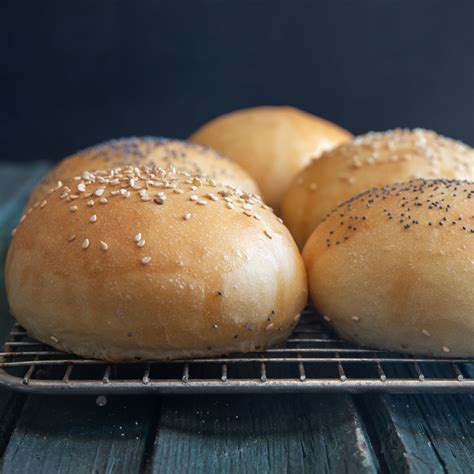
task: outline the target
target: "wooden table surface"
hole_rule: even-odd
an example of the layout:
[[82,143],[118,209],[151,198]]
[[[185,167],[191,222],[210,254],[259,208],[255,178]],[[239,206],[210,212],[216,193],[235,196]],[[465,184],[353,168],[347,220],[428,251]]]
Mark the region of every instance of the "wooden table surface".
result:
[[[451,473],[474,473],[474,395],[344,395],[340,394],[308,395],[159,396],[109,397],[106,407],[96,406],[95,397],[23,396],[0,388],[0,456],[3,473],[118,473],[151,472],[156,473],[233,472],[254,473],[276,472],[307,473],[343,472],[366,473],[378,472]],[[12,229],[18,218],[29,190],[48,168],[48,163],[33,163],[28,165],[0,164],[0,254],[3,262]],[[0,336],[4,336],[10,324],[2,281],[0,285]]]

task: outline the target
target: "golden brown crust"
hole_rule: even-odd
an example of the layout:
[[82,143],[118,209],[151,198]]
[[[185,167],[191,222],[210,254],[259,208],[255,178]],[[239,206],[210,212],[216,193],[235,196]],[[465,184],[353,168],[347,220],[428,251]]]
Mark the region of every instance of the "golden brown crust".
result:
[[44,197],[60,181],[80,175],[84,172],[125,166],[156,165],[167,168],[173,167],[191,174],[205,175],[223,184],[235,187],[239,186],[246,191],[256,194],[260,192],[254,180],[242,169],[236,164],[211,148],[183,141],[154,137],[130,137],[105,142],[78,152],[64,159],[55,166],[33,192],[27,205],[31,206]]
[[258,107],[237,111],[221,116],[205,124],[190,137],[191,141],[211,146],[237,162],[256,180],[261,189],[264,200],[278,212],[284,193],[297,173],[315,157],[322,152],[350,139],[352,136],[349,132],[330,122],[292,107]]
[[34,208],[28,211],[15,232],[7,258],[6,279],[8,297],[13,314],[32,336],[59,349],[85,356],[109,360],[160,359],[215,355],[236,351],[252,351],[281,342],[289,335],[307,298],[306,277],[301,256],[287,229],[258,197],[233,188],[216,185],[213,180],[141,165],[86,174],[78,179],[67,180]]
[[399,129],[380,133],[368,133],[325,153],[305,168],[292,183],[285,197],[282,208],[282,217],[293,235],[298,245],[302,248],[306,240],[325,215],[342,202],[357,194],[373,187],[395,182],[401,182],[416,178],[474,179],[474,150],[466,145],[426,130],[403,130]]
[[416,180],[408,183],[389,185],[366,192],[339,206],[314,231],[305,246],[303,254],[308,274],[311,297],[316,307],[329,323],[342,337],[369,347],[402,352],[417,353],[443,357],[474,357],[474,293],[471,288],[474,277],[474,184],[466,181],[446,180]]

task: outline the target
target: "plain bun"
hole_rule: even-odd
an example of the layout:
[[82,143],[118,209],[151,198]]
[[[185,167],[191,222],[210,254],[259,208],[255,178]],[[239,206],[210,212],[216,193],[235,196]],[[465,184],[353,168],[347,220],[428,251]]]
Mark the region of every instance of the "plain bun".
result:
[[300,248],[322,219],[339,204],[370,188],[396,182],[403,182],[418,178],[474,179],[474,150],[460,142],[439,135],[434,132],[420,129],[410,130],[399,129],[380,133],[373,132],[363,135],[324,154],[305,168],[293,182],[286,195],[282,208],[282,216]]
[[44,197],[56,186],[58,182],[76,176],[80,176],[83,172],[127,166],[156,165],[165,168],[173,167],[191,174],[204,175],[220,183],[234,187],[240,187],[244,190],[258,195],[260,191],[254,180],[242,169],[235,163],[209,147],[194,144],[184,141],[153,137],[132,137],[108,141],[88,148],[66,158],[55,166],[33,192],[29,200],[29,206],[33,205]]
[[7,256],[6,273],[7,294],[13,315],[31,336],[64,351],[104,360],[169,359],[214,355],[237,351],[254,351],[280,343],[289,336],[307,299],[307,284],[303,261],[288,230],[258,197],[233,188],[218,185],[210,179],[144,166],[137,168],[132,166],[87,174],[82,178],[67,180],[24,216],[16,230]]
[[255,179],[261,189],[264,200],[278,212],[285,192],[292,180],[301,169],[322,152],[350,139],[352,135],[347,131],[332,123],[292,107],[257,107],[238,111],[218,117],[203,126],[190,137],[191,141],[211,146],[237,162]]
[[308,274],[311,297],[318,311],[343,338],[365,346],[385,350],[443,357],[474,357],[474,294],[472,286],[474,279],[474,184],[466,181],[446,180],[415,180],[408,183],[390,185],[363,193],[340,206],[314,231],[305,246],[303,254]]

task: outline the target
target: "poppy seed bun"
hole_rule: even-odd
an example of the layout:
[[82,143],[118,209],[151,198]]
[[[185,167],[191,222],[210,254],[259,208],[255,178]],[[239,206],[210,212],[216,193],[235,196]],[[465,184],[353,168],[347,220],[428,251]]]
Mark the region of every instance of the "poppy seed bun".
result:
[[305,246],[303,253],[309,280],[310,294],[317,309],[342,337],[364,346],[399,352],[417,353],[440,357],[474,357],[474,293],[472,288],[474,279],[474,183],[454,180],[419,180],[400,184],[393,184],[366,192],[339,206],[314,231]]
[[211,146],[235,161],[255,179],[261,189],[263,199],[278,213],[284,194],[296,174],[314,158],[322,152],[350,139],[352,135],[347,131],[332,123],[292,107],[258,107],[236,111],[219,117],[203,126],[191,136],[190,141]]
[[7,294],[13,315],[32,337],[65,351],[84,356],[108,360],[167,359],[206,356],[238,351],[255,351],[281,342],[289,336],[307,299],[306,276],[302,259],[288,230],[258,197],[233,188],[221,186],[206,178],[141,166],[89,173],[83,178],[68,180],[25,216],[16,230],[7,256],[6,273]]
[[325,216],[339,204],[370,188],[396,182],[403,182],[418,178],[474,179],[474,150],[460,142],[440,136],[434,132],[420,129],[410,130],[399,129],[380,133],[373,132],[363,135],[324,154],[305,168],[293,182],[285,197],[282,208],[282,217],[293,235],[298,245],[302,248],[308,237]]
[[243,190],[259,195],[259,189],[254,180],[242,169],[235,163],[211,148],[183,141],[151,137],[132,137],[108,141],[81,151],[64,159],[55,166],[33,192],[28,203],[29,207],[46,196],[49,191],[56,186],[58,182],[79,175],[86,171],[91,171],[131,165],[135,166],[144,165],[156,165],[167,169],[171,166],[191,174],[206,175],[220,183],[234,187],[240,186]]

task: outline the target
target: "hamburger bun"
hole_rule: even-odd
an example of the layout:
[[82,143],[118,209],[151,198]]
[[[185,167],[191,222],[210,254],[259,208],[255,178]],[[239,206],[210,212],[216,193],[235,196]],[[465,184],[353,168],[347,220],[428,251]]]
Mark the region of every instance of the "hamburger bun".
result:
[[41,200],[56,186],[58,182],[76,176],[81,176],[83,172],[126,166],[157,165],[167,169],[171,166],[191,174],[206,175],[217,182],[234,187],[240,186],[243,190],[256,194],[260,192],[254,180],[236,164],[210,148],[183,141],[152,137],[132,137],[108,141],[81,151],[64,159],[55,166],[33,192],[28,203],[29,207]]
[[262,192],[263,200],[278,212],[285,192],[292,180],[301,169],[322,152],[350,139],[352,135],[347,131],[332,123],[292,107],[258,107],[236,111],[219,117],[204,125],[189,138],[193,142],[211,146],[235,161],[255,179]]
[[420,129],[410,130],[400,129],[379,133],[372,132],[355,138],[352,142],[345,144],[325,153],[306,167],[293,182],[285,197],[282,208],[282,217],[301,249],[308,237],[325,216],[340,203],[370,188],[396,182],[402,182],[417,178],[474,179],[474,150],[460,142],[440,136],[434,132]]
[[304,248],[303,255],[308,274],[310,293],[313,302],[320,314],[340,336],[361,345],[384,350],[443,357],[474,357],[474,293],[471,288],[474,278],[474,183],[455,180],[423,180],[419,179],[403,184],[393,184],[367,191],[339,206],[315,229]]
[[83,356],[113,361],[141,359],[159,360],[217,355],[237,351],[254,351],[280,343],[289,336],[307,299],[306,276],[302,259],[290,234],[281,222],[257,196],[229,187],[217,185],[212,179],[141,165],[88,173],[85,178],[70,179],[25,214],[16,230],[8,253],[6,267],[6,287],[12,314],[31,336],[58,349]]

